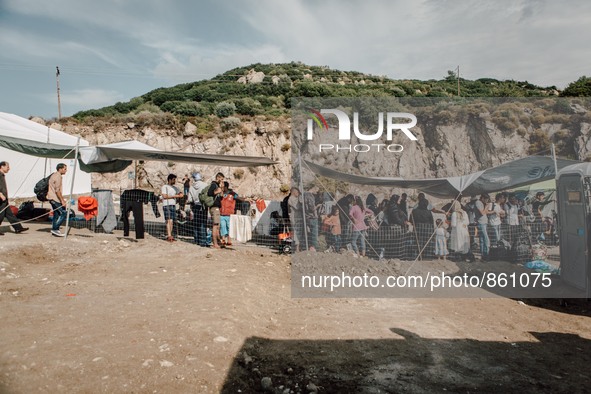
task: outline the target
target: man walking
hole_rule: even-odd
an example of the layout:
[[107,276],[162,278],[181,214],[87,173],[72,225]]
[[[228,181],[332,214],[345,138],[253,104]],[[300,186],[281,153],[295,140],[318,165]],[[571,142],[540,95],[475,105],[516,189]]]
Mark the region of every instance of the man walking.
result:
[[[0,225],[2,222],[5,216],[9,222],[13,227],[16,234],[18,234],[28,230],[28,228],[22,226],[19,221],[15,216],[10,207],[8,198],[8,194],[5,176],[9,171],[10,167],[9,163],[5,161],[1,161],[0,164]],[[5,234],[0,232],[0,236]]]
[[51,233],[53,236],[64,237],[66,234],[60,232],[60,227],[66,218],[67,217],[66,202],[63,196],[62,177],[67,173],[67,165],[63,163],[59,163],[56,167],[56,171],[50,176],[47,198],[52,208],[53,212],[52,228]]

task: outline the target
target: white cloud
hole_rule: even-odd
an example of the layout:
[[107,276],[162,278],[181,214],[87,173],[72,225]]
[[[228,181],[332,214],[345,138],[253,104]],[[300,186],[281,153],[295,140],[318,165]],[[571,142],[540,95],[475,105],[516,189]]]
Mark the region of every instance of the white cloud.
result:
[[268,63],[277,63],[289,61],[288,57],[281,52],[280,48],[269,45],[262,45],[264,46],[248,48],[239,46],[229,46],[214,48],[201,47],[196,47],[189,53],[184,53],[181,60],[177,55],[169,53],[163,56],[159,64],[154,68],[153,72],[156,77],[174,82],[183,82],[199,80],[206,78],[210,78],[229,69],[250,64],[259,62]]
[[[64,107],[71,107],[81,109],[97,108],[115,104],[116,102],[124,100],[124,95],[118,91],[98,89],[80,89],[61,93],[61,102]],[[44,95],[43,98],[46,103],[56,103],[56,96],[55,95]]]

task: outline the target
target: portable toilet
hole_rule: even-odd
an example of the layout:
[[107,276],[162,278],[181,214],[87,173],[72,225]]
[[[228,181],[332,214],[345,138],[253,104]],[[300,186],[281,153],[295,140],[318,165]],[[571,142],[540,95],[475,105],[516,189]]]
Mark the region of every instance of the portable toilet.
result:
[[565,167],[558,172],[557,185],[558,214],[559,224],[561,278],[565,283],[582,291],[587,298],[591,298],[591,258],[590,254],[591,246],[591,163],[581,163]]

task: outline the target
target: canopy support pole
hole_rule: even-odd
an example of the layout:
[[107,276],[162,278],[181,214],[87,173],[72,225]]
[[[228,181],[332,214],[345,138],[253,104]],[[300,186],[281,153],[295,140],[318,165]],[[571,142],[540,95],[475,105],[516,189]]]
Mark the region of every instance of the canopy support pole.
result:
[[557,179],[558,175],[558,168],[557,163],[556,152],[554,143],[552,143],[551,146],[551,150],[554,163],[555,173],[555,179]]
[[64,239],[67,239],[68,235],[69,226],[70,210],[70,205],[73,193],[76,172],[77,172],[78,161],[79,149],[80,137],[78,137],[76,146],[75,151],[74,170],[73,172],[71,184],[69,197],[65,207],[67,211],[66,218],[65,231],[65,235]]
[[302,170],[302,163],[301,152],[299,149],[298,153],[298,157],[299,179],[299,184],[300,194],[302,201],[303,224],[303,232],[305,243],[306,250],[310,249],[309,248],[307,231],[306,214],[305,201],[303,185]]

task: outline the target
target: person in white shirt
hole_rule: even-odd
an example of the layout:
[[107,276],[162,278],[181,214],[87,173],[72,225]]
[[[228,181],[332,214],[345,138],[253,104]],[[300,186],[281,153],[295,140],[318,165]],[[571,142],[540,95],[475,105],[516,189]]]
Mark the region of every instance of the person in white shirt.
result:
[[510,243],[513,245],[515,239],[520,235],[521,231],[521,227],[520,220],[522,216],[521,208],[518,200],[516,196],[512,194],[509,198],[509,202],[506,204],[507,210],[507,220],[509,227],[509,231]]
[[505,202],[505,198],[502,193],[498,193],[495,197],[495,201],[488,204],[487,209],[489,211],[488,222],[492,229],[493,229],[494,239],[492,240],[493,244],[497,244],[501,239],[501,229],[502,219],[505,215],[505,211],[501,208]]
[[183,198],[183,193],[179,191],[179,189],[174,186],[177,180],[177,176],[173,174],[169,174],[167,178],[167,185],[162,186],[161,190],[163,207],[164,216],[166,224],[167,237],[167,241],[171,242],[175,241],[175,240],[172,234],[174,220],[176,220],[176,198]]
[[479,243],[481,256],[481,260],[487,260],[490,245],[490,241],[487,233],[488,219],[487,214],[490,213],[487,208],[490,201],[490,197],[487,193],[483,193],[478,201],[475,202],[475,219],[477,223],[477,226],[479,238]]

